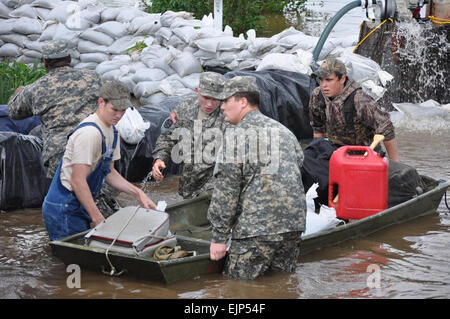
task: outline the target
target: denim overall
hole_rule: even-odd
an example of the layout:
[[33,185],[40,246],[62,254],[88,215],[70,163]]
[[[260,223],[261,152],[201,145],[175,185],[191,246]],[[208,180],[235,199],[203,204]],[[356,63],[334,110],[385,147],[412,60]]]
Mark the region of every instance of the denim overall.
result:
[[[61,182],[60,177],[62,162],[62,157],[44,201],[42,208],[43,217],[50,239],[55,240],[77,233],[84,231],[90,228],[91,218],[78,200],[75,194],[64,187]],[[69,136],[78,129],[87,126],[94,126],[100,131],[102,138],[102,158],[94,171],[90,173],[87,178],[87,182],[94,200],[95,200],[105,181],[106,176],[110,173],[110,166],[112,162],[112,155],[117,144],[118,134],[116,129],[113,125],[114,137],[112,148],[107,149],[104,135],[99,127],[94,122],[84,122],[77,127]]]

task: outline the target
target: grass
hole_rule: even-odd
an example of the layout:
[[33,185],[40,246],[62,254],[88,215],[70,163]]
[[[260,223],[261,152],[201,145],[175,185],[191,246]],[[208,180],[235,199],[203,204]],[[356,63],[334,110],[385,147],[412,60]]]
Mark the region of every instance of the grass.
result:
[[7,60],[0,63],[0,104],[7,104],[9,99],[13,95],[16,88],[20,86],[24,86],[34,82],[39,78],[46,74],[45,68],[38,66],[38,62],[37,60],[30,69],[26,64],[16,62],[16,61],[11,62]]

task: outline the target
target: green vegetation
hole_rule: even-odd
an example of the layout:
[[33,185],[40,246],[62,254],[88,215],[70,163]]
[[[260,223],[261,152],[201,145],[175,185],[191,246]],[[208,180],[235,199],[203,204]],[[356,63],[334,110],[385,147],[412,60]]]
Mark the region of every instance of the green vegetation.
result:
[[[295,12],[302,9],[306,0],[258,0],[252,1],[246,0],[227,0],[223,2],[223,26],[228,25],[233,29],[235,36],[245,32],[250,29],[255,29],[257,33],[267,28],[267,23],[264,16],[266,14],[282,14],[286,8],[291,12]],[[144,6],[147,6],[146,12],[158,13],[162,13],[169,10],[176,11],[185,11],[193,13],[196,19],[202,19],[203,16],[213,12],[214,8],[214,0],[198,0],[194,1],[188,0],[153,0],[151,7],[146,4],[145,0],[141,0]]]
[[45,68],[38,66],[38,61],[35,62],[32,68],[30,68],[25,64],[19,63],[15,61],[11,62],[7,60],[8,61],[0,62],[0,104],[7,104],[9,98],[13,95],[16,88],[20,86],[24,86],[34,82],[42,76],[46,74]]
[[143,49],[147,47],[147,46],[144,41],[137,41],[135,45],[132,47],[131,47],[124,51],[124,53],[133,52],[142,52]]

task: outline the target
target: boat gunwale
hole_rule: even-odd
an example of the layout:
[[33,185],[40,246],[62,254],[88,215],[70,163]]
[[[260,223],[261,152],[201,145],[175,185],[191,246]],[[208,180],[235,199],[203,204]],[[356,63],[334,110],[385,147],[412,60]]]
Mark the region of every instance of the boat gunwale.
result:
[[[431,196],[436,193],[442,192],[446,192],[446,189],[450,187],[450,181],[438,180],[436,187],[420,195],[402,203],[396,205],[378,213],[364,218],[359,220],[355,220],[349,223],[337,226],[334,228],[321,231],[311,234],[302,237],[302,242],[326,236],[330,234],[352,229],[358,227],[363,224],[368,224],[379,219],[381,219],[385,216],[406,207],[411,206],[415,203],[427,198]],[[412,214],[410,218],[406,219],[402,219],[397,223],[394,222],[375,229],[371,232],[366,233],[366,235],[378,231],[391,225],[396,224],[403,222],[422,216],[429,215],[429,210],[428,210],[420,214]],[[346,241],[353,238],[349,237],[342,241]]]

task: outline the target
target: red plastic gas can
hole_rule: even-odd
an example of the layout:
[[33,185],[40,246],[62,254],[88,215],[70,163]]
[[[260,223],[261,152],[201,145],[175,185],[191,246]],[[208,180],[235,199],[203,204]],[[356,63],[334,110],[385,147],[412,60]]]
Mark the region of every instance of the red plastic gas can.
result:
[[[377,213],[386,209],[388,205],[388,161],[370,148],[366,146],[343,146],[336,150],[330,158],[329,173],[329,206],[335,208],[337,217],[345,220],[354,219],[360,219]],[[338,185],[338,197],[333,192],[333,185]]]

